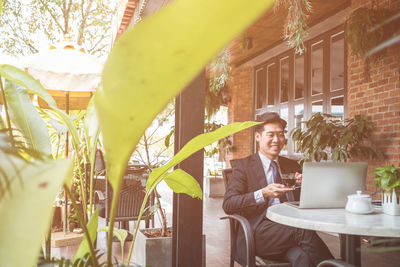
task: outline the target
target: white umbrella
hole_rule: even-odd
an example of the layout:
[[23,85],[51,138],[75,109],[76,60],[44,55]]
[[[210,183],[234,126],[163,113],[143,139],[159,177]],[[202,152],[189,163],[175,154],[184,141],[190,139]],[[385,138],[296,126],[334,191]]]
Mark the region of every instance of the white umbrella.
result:
[[[93,94],[100,82],[103,65],[97,58],[73,48],[73,45],[68,44],[61,48],[50,49],[30,56],[22,61],[22,67],[42,84],[54,98],[59,108],[63,109],[67,111],[72,110],[85,109]],[[47,105],[43,100],[39,99],[39,105],[47,109]]]

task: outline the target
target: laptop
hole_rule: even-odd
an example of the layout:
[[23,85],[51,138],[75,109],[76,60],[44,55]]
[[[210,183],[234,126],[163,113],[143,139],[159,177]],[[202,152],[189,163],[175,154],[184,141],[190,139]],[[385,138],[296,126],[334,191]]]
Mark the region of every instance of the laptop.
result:
[[300,208],[344,208],[346,204],[348,195],[355,194],[358,189],[364,191],[367,172],[367,162],[340,163],[336,162],[305,162],[303,166],[303,173],[301,189],[300,201],[294,202],[284,202],[289,205]]

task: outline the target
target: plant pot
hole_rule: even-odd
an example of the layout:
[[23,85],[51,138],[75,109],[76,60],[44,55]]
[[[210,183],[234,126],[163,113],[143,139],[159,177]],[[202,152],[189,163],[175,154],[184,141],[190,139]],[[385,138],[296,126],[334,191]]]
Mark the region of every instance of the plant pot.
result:
[[[149,238],[142,233],[147,229],[143,229],[138,231],[134,246],[133,253],[133,262],[140,266],[163,267],[168,267],[172,266],[172,237],[153,237]],[[205,266],[205,235],[203,235],[203,266]]]
[[78,227],[78,223],[76,222],[69,222],[69,231],[72,232],[73,232],[74,229]]
[[383,205],[382,203],[383,209],[383,213],[390,215],[400,215],[400,196],[397,196],[395,190],[392,190],[392,194],[384,192],[383,197]]

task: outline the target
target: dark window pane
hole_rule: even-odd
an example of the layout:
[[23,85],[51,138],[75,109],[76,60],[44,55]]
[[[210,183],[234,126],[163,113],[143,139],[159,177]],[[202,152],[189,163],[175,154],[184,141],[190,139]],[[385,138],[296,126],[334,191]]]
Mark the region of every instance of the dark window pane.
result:
[[295,61],[295,99],[299,99],[304,97],[305,88],[304,79],[304,56],[302,55],[300,56],[296,56]]
[[323,113],[323,102],[321,101],[315,101],[317,102],[313,102],[312,105],[312,114],[319,113],[317,112]]
[[322,93],[323,87],[323,49],[322,42],[320,43],[312,46],[311,57],[311,77],[312,95],[316,95]]
[[331,113],[332,115],[341,119],[344,120],[344,98],[342,95],[341,97],[333,98],[331,100]]
[[261,69],[256,72],[256,94],[257,102],[256,109],[264,107],[266,103],[266,72],[265,68]]
[[344,41],[343,37],[341,38],[332,38],[331,51],[331,90],[336,90],[344,88]]
[[268,66],[267,73],[268,71],[268,86],[267,105],[269,107],[273,107],[275,103],[276,82],[276,69],[275,64],[271,64],[273,65]]
[[288,95],[289,75],[289,59],[287,58],[281,60],[281,71],[280,90],[280,101],[281,103],[289,101],[288,100]]

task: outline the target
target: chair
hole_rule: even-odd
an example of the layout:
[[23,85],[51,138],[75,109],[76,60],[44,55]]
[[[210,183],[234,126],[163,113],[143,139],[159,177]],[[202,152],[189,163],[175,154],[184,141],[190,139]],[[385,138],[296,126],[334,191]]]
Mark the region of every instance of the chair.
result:
[[[142,182],[146,180],[148,175],[147,172],[148,168],[143,165],[129,165],[126,170],[120,194],[114,222],[119,222],[119,227],[129,230],[128,225],[129,221],[137,221],[141,206],[145,196],[145,188]],[[98,154],[96,151],[95,170],[95,174],[101,174],[105,176],[105,179],[95,179],[95,191],[94,202],[96,207],[99,207],[99,216],[106,219],[106,225],[109,224],[113,194],[112,188],[106,177],[106,173],[101,171],[105,169],[105,166],[103,156],[100,149]],[[145,222],[146,229],[147,227],[148,229],[150,221],[153,228],[154,226],[154,214],[145,213],[142,218]],[[154,205],[154,198],[152,195],[145,208]]]
[[328,259],[330,260],[325,260],[321,262],[316,266],[318,267],[355,267],[355,266],[344,261],[339,259]]
[[[233,267],[236,260],[235,257],[236,243],[237,233],[240,227],[242,228],[245,236],[246,246],[247,263],[246,266],[251,267],[255,266],[276,267],[292,267],[291,263],[267,259],[255,255],[255,243],[252,229],[247,219],[239,214],[235,214],[222,217],[221,219],[229,219],[230,227],[230,239],[231,243],[230,258],[230,267]],[[223,169],[222,172],[224,181],[225,189],[227,189],[227,186],[232,175],[232,169]]]

